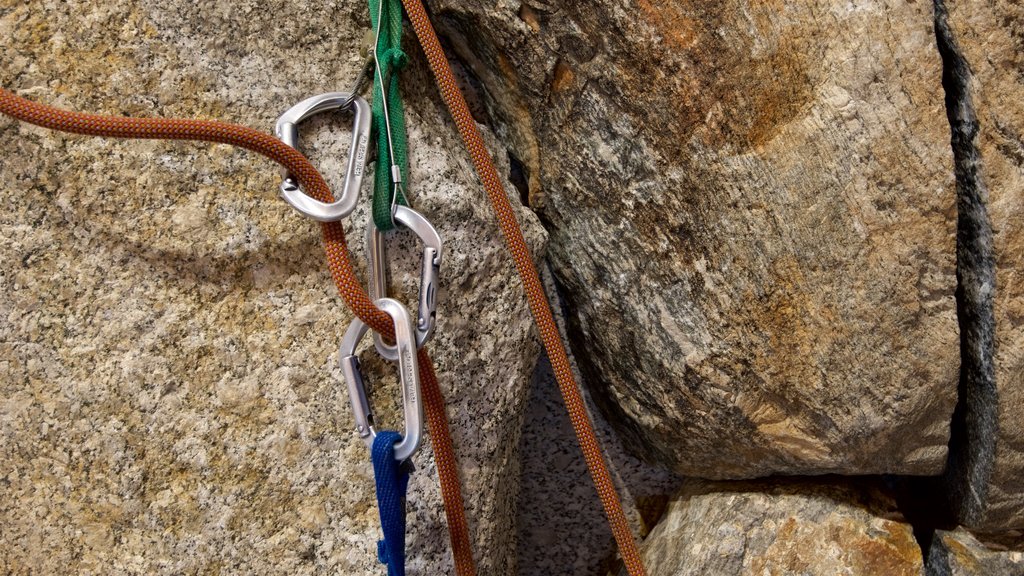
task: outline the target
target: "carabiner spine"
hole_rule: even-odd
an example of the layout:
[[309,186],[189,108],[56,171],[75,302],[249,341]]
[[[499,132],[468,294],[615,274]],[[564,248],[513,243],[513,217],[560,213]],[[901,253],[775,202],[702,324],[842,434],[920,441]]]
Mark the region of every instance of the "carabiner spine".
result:
[[[365,237],[369,280],[368,293],[373,301],[387,296],[387,276],[388,270],[385,240],[376,228],[371,218],[367,226]],[[387,358],[393,360],[395,358]]]
[[[398,351],[398,365],[400,373],[400,383],[402,388],[403,408],[404,417],[407,424],[406,433],[401,442],[395,446],[396,460],[405,460],[417,450],[421,441],[422,422],[424,417],[421,399],[419,370],[416,354],[416,336],[412,326],[411,318],[406,311],[407,323],[400,327],[396,321],[396,344]],[[417,423],[417,426],[409,426],[408,423]]]

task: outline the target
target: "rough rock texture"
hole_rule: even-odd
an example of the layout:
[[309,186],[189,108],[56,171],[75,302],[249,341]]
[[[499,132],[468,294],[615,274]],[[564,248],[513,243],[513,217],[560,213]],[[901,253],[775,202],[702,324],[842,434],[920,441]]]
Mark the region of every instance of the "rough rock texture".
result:
[[477,74],[502,135],[529,173],[529,198],[551,233],[551,260],[573,311],[573,336],[584,370],[632,446],[683,473],[715,478],[787,473],[872,473],[937,474],[943,469],[959,366],[954,298],[955,199],[931,4],[892,1],[722,2],[619,0],[550,3],[434,0],[434,13],[459,54]]
[[[0,491],[0,572],[5,574],[110,573],[381,574],[375,550],[379,532],[368,451],[355,436],[335,352],[351,316],[335,293],[319,244],[319,230],[277,198],[278,169],[252,154],[222,146],[147,141],[117,142],[51,133],[0,117]],[[304,96],[348,87],[360,63],[357,45],[368,22],[365,2],[300,2],[142,2],[0,3],[0,84],[28,97],[69,108],[145,116],[216,117],[270,130],[278,115]],[[437,337],[431,345],[444,389],[463,476],[474,544],[483,574],[516,574],[513,505],[517,491],[518,433],[537,352],[523,295],[466,158],[421,60],[414,57],[404,79],[409,114],[414,204],[435,222],[446,242]],[[426,441],[408,496],[410,568],[417,574],[446,574],[451,563],[433,456]],[[349,134],[344,117],[314,122],[304,132],[303,145],[336,184]],[[399,427],[394,369],[367,350],[363,364],[382,421]],[[419,246],[406,233],[392,246],[395,293],[414,301]],[[367,200],[347,227],[360,261]],[[545,233],[525,209],[521,215],[531,245],[541,252]]]
[[1021,105],[1024,94],[1024,7],[1014,2],[947,1],[937,3],[939,42],[946,65],[945,84],[949,106],[961,217],[958,246],[958,266],[961,279],[960,301],[964,364],[961,407],[957,415],[949,476],[960,523],[984,531],[1024,528],[1024,366],[1024,283],[1020,280],[1024,264],[1024,110]]
[[[616,561],[616,546],[595,488],[589,477],[586,466],[549,362],[543,353],[534,375],[520,446],[522,457],[521,490],[517,506],[517,552],[519,573],[525,575],[593,576],[607,574]],[[650,532],[667,502],[668,496],[678,490],[684,480],[665,469],[639,460],[626,451],[609,423],[593,405],[585,385],[582,392],[628,518],[636,535],[641,539]],[[563,309],[556,305],[554,311],[560,329],[565,330]],[[544,274],[549,294],[557,294],[550,274]]]
[[988,548],[969,532],[963,529],[952,531],[937,531],[932,540],[926,562],[926,575],[931,576],[1024,576],[1024,553],[1011,551],[995,550]]
[[912,529],[895,510],[893,502],[873,482],[863,480],[836,482],[696,483],[685,488],[674,497],[666,513],[644,544],[644,560],[652,576],[703,575],[707,574],[764,576],[787,575],[918,575],[923,573],[921,550],[914,538]]

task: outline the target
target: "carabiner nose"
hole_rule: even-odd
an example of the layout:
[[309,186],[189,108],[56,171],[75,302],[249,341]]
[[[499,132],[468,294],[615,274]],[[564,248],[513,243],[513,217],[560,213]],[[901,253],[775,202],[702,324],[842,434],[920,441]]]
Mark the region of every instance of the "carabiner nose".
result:
[[281,196],[299,212],[321,222],[339,221],[352,212],[356,205],[365,167],[371,126],[371,109],[365,100],[357,96],[341,92],[331,92],[307,98],[286,111],[278,120],[275,127],[275,135],[289,146],[296,148],[298,143],[298,125],[307,118],[322,112],[332,110],[351,109],[354,115],[352,139],[349,152],[345,180],[341,195],[336,201],[328,204],[309,197],[301,191],[294,177],[285,171],[280,188]]
[[[432,335],[436,326],[436,302],[440,268],[442,257],[442,242],[439,234],[426,218],[414,210],[405,206],[396,205],[394,215],[395,222],[402,224],[414,232],[424,244],[420,275],[419,298],[416,326],[416,338],[417,348],[422,347]],[[370,279],[369,292],[372,299],[386,297],[387,259],[383,234],[376,228],[371,220],[367,227],[366,238]],[[379,354],[386,359],[395,360],[395,347],[384,343],[379,334],[374,333],[374,341]]]
[[[423,408],[420,398],[420,381],[416,353],[416,342],[410,314],[397,300],[382,298],[375,303],[391,317],[394,323],[396,342],[394,349],[398,364],[405,422],[405,433],[400,442],[395,445],[395,458],[399,461],[405,461],[417,451],[422,437],[423,419]],[[357,346],[369,327],[357,317],[346,331],[339,349],[340,363],[355,417],[357,433],[371,449],[376,434],[373,415],[367,396],[356,351]]]

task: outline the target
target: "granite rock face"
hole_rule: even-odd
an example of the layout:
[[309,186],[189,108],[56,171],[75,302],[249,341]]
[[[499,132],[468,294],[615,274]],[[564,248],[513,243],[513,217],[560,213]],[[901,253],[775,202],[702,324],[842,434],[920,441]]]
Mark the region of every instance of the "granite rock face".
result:
[[[549,361],[543,352],[535,372],[521,439],[522,468],[520,475],[521,492],[518,501],[517,544],[519,573],[524,575],[603,576],[617,563],[615,542],[593,482],[581,480],[588,477],[587,468]],[[595,407],[585,385],[581,391],[610,469],[625,513],[636,536],[643,539],[652,530],[672,493],[676,492],[685,480],[665,469],[640,460],[627,452],[610,424]],[[560,306],[551,273],[544,275],[545,286],[552,297],[556,322],[564,338],[565,326],[564,308]],[[576,369],[575,359],[570,351],[570,360]]]
[[[224,146],[150,141],[110,141],[52,133],[0,117],[0,461],[0,573],[114,573],[381,574],[375,551],[379,531],[368,451],[355,435],[335,351],[351,318],[334,289],[319,244],[319,229],[277,198],[278,168],[252,154]],[[271,131],[278,114],[308,95],[347,88],[361,64],[357,46],[368,21],[365,2],[138,2],[4,3],[0,8],[0,83],[23,96],[71,109],[146,116],[219,118]],[[523,294],[472,171],[421,59],[415,56],[403,76],[409,115],[413,204],[433,221],[446,241],[437,334],[431,346],[448,407],[481,574],[515,574],[514,511],[519,466],[517,440],[537,351]],[[418,574],[448,574],[451,560],[433,455],[425,439],[409,492],[409,566]],[[303,146],[337,188],[348,141],[347,116],[316,120],[303,130]],[[400,426],[394,368],[371,353],[366,339],[362,365],[382,422]],[[418,241],[403,232],[391,247],[394,294],[413,303],[420,255]],[[368,199],[346,226],[360,262]],[[539,255],[546,237],[535,218],[525,209],[520,215],[529,241]]]
[[945,1],[937,3],[939,39],[948,72],[946,77],[961,216],[958,253],[961,282],[960,302],[964,357],[963,407],[955,424],[954,450],[948,475],[960,523],[984,531],[1024,528],[1024,377],[1024,286],[1020,274],[1024,267],[1024,127],[1024,75],[1024,8],[1014,2]]
[[923,574],[922,557],[912,529],[895,510],[893,502],[874,484],[789,482],[759,483],[697,483],[687,487],[674,497],[666,513],[644,544],[644,560],[652,576],[673,576],[713,574],[758,576],[800,574],[856,575],[879,574],[907,576]]
[[952,531],[937,531],[932,540],[926,564],[926,575],[932,576],[1024,576],[1024,552],[1015,551],[995,550],[988,548],[969,532],[963,529],[959,529]]
[[944,465],[959,368],[954,259],[956,205],[931,3],[886,1],[730,2],[500,2],[433,0],[434,15],[469,69],[477,74],[498,132],[528,174],[529,200],[551,233],[549,255],[573,313],[571,333],[581,364],[601,403],[634,449],[685,474],[714,478],[741,478],[777,473],[868,473],[939,474]]

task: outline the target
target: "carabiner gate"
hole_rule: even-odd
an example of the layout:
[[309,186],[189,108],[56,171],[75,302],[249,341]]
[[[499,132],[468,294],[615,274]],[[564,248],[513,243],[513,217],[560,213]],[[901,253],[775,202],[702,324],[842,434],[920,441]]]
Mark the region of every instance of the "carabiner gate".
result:
[[[419,349],[432,335],[436,326],[436,302],[440,268],[442,257],[442,242],[439,234],[426,218],[408,206],[396,205],[394,213],[394,220],[412,230],[424,244],[421,267],[416,329],[416,345]],[[366,236],[370,282],[369,293],[372,299],[385,298],[386,294],[388,268],[383,234],[376,228],[371,220],[368,225]],[[396,359],[396,348],[385,343],[378,333],[374,333],[374,340],[378,353],[383,357],[392,361]]]
[[[420,398],[420,381],[416,353],[416,343],[410,314],[400,302],[388,298],[380,298],[375,304],[390,316],[394,323],[396,342],[394,349],[399,369],[405,424],[405,433],[394,449],[396,461],[404,461],[415,453],[421,441],[423,422],[423,408]],[[357,433],[371,449],[376,433],[373,414],[366,393],[356,349],[359,342],[368,330],[368,326],[357,318],[350,325],[343,338],[339,351],[339,361],[346,383],[355,418]]]
[[318,221],[325,222],[339,221],[349,215],[355,208],[365,167],[371,126],[371,109],[365,100],[356,95],[342,92],[331,92],[307,98],[286,111],[278,120],[275,127],[275,135],[288,145],[296,149],[298,141],[298,124],[308,117],[329,110],[352,109],[354,114],[352,139],[349,153],[344,185],[340,198],[329,204],[316,200],[303,193],[292,175],[284,171],[280,191],[283,198],[299,212]]

